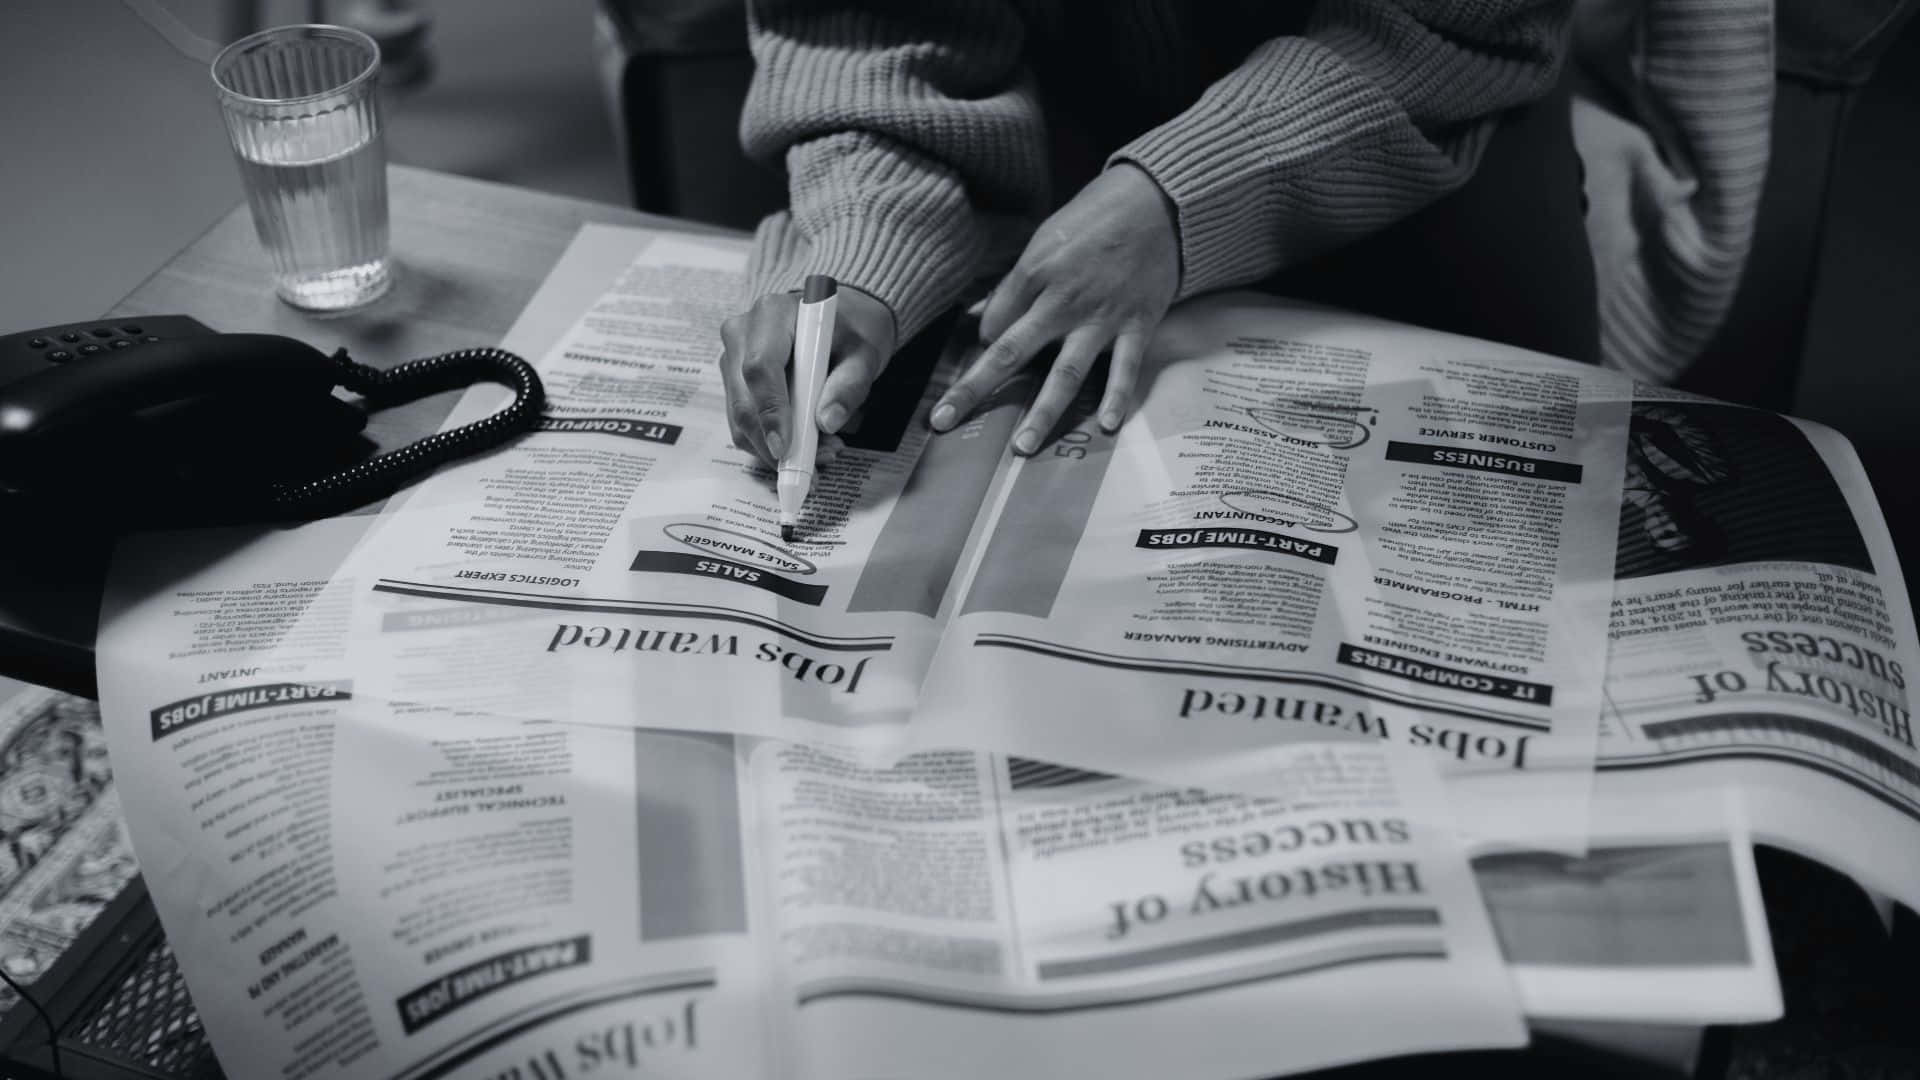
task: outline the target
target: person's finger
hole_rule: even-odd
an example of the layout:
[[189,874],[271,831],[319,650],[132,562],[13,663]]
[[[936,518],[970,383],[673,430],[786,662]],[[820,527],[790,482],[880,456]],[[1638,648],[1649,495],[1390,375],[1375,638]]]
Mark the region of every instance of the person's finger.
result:
[[729,318],[722,323],[721,334],[723,349],[719,364],[726,402],[726,413],[732,444],[738,449],[756,453],[750,432],[752,426],[752,406],[740,372],[745,352],[744,322],[748,316],[744,314]]
[[1024,313],[1029,311],[1042,291],[1040,282],[1024,268],[1024,262],[1018,263],[1003,276],[980,307],[979,337],[984,342],[992,342],[1002,338]]
[[1080,390],[1101,349],[1107,343],[1109,332],[1100,326],[1089,325],[1073,330],[1065,339],[1040,391],[1017,429],[1013,442],[1015,453],[1025,456],[1034,453],[1053,430]]
[[837,436],[823,433],[820,437],[817,446],[815,465],[817,469],[829,466],[845,452],[846,446],[843,440]]
[[769,465],[776,465],[792,438],[788,398],[788,367],[793,347],[794,315],[797,309],[797,298],[782,294],[764,298],[756,308],[745,329],[745,350],[741,366],[741,378],[747,394],[750,416],[750,434],[756,454]]
[[877,348],[857,335],[850,334],[836,344],[837,361],[830,369],[823,387],[815,418],[796,418],[796,423],[810,420],[817,423],[822,432],[832,434],[842,430],[851,416],[865,401],[873,383],[886,363]]
[[1114,340],[1104,394],[1098,410],[1098,421],[1102,429],[1110,434],[1117,431],[1126,418],[1138,380],[1150,331],[1135,327],[1122,331]]
[[930,424],[937,433],[947,431],[971,414],[982,400],[1023,368],[1044,345],[1059,338],[1066,329],[1060,311],[1042,297],[1011,326],[993,340],[974,360],[942,397],[930,415]]

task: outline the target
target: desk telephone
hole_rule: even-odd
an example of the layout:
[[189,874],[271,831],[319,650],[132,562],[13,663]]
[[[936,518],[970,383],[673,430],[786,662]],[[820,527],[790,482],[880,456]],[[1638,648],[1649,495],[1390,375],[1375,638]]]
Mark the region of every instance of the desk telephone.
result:
[[[384,371],[354,362],[341,349],[330,356],[299,341],[268,334],[217,334],[190,317],[175,315],[97,320],[0,336],[0,504],[35,502],[97,518],[145,525],[299,520],[338,513],[384,497],[448,460],[489,449],[534,426],[545,405],[538,373],[520,357],[495,348],[475,348],[414,360]],[[368,456],[373,444],[362,436],[369,411],[479,381],[497,381],[515,390],[514,402],[484,419],[386,453]],[[335,386],[360,396],[357,403],[334,396]]]

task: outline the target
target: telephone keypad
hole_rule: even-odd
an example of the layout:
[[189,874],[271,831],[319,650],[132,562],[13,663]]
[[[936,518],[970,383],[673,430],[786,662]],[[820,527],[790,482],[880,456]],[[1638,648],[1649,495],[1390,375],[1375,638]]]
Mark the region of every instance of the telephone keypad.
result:
[[29,329],[16,333],[0,332],[0,386],[80,359],[94,364],[119,362],[104,355],[110,350],[124,354],[128,362],[140,354],[140,346],[211,335],[211,331],[198,321],[183,315],[139,315],[125,321],[101,319]]

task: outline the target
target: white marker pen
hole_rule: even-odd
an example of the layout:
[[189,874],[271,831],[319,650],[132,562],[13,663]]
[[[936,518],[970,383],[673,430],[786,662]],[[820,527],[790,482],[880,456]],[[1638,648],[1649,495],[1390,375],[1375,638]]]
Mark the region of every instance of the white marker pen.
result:
[[794,429],[789,447],[778,463],[777,484],[782,538],[792,542],[815,471],[819,431],[816,416],[829,364],[837,310],[837,283],[826,275],[811,275],[806,279],[796,319],[790,398]]

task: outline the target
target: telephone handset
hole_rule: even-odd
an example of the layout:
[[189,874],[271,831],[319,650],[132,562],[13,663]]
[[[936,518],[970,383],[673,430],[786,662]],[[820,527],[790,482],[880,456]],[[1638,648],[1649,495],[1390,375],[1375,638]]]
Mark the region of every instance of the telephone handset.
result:
[[[0,337],[0,494],[109,519],[147,524],[298,520],[340,513],[388,495],[444,462],[498,445],[537,423],[545,404],[538,374],[522,359],[501,349],[477,348],[406,362],[386,371],[355,363],[341,349],[330,356],[299,341],[273,335],[216,333],[187,316],[154,316],[69,324]],[[369,411],[480,381],[497,381],[515,390],[513,403],[480,420],[377,456],[361,433]],[[357,404],[334,395],[335,386],[360,396]]]

